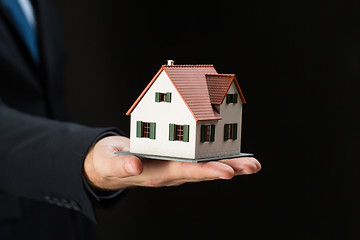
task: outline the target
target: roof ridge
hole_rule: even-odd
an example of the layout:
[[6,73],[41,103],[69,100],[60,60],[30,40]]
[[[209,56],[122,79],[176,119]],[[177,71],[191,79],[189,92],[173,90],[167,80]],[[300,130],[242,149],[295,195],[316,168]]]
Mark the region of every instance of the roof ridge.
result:
[[218,76],[222,77],[223,76],[231,76],[232,77],[236,75],[234,74],[229,74],[215,73],[211,73],[207,74],[204,75],[208,76]]
[[179,67],[214,67],[214,65],[212,64],[187,64],[171,65],[165,65],[167,64],[161,66],[166,67],[176,67],[174,68]]

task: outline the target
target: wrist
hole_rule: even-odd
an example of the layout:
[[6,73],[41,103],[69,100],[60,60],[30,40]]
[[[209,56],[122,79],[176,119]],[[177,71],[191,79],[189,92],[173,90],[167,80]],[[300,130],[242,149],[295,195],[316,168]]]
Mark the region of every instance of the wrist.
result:
[[84,162],[83,171],[83,175],[87,183],[92,187],[94,191],[98,191],[106,190],[99,186],[101,186],[101,177],[97,172],[95,169],[93,155],[94,157],[94,149],[96,144],[102,139],[111,136],[119,136],[119,133],[118,133],[114,131],[106,131],[97,137],[93,144],[90,148],[85,158]]
[[97,174],[93,165],[93,149],[94,147],[95,146],[91,147],[88,153],[85,158],[84,164],[84,168],[83,175],[86,181],[94,190],[96,189],[100,189],[98,186],[98,182],[100,182],[96,179],[98,179]]

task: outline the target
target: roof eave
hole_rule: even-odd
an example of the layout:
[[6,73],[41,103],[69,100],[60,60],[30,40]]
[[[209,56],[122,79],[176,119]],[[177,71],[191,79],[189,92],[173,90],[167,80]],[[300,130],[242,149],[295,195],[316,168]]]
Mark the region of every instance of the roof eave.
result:
[[198,121],[197,117],[196,116],[193,111],[192,111],[190,107],[183,96],[182,95],[181,93],[174,82],[171,78],[167,71],[166,72],[165,66],[166,66],[168,65],[163,65],[162,67],[164,71],[167,75],[173,85],[180,96],[187,107],[196,121]]
[[144,95],[145,95],[149,88],[150,88],[157,78],[161,73],[164,69],[165,70],[163,66],[162,66],[157,73],[153,78],[142,92],[138,97],[133,104],[126,113],[127,116],[131,115],[132,112],[140,101]]
[[[240,97],[242,101],[243,104],[246,104],[246,101],[241,89],[236,78],[235,73],[233,77],[233,78],[230,83],[226,92],[226,93],[228,92],[230,88],[232,83],[235,82],[235,85],[240,95]],[[226,94],[225,94],[222,99],[220,104],[222,104],[226,96]]]
[[213,117],[209,118],[199,118],[195,120],[197,121],[205,121],[218,120],[222,120],[222,117]]

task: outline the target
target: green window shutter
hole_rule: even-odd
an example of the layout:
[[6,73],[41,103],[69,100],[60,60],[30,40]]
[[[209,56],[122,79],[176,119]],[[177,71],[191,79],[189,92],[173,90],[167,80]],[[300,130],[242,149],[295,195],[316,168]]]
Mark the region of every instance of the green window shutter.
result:
[[141,138],[142,136],[142,122],[141,121],[137,121],[136,124],[137,128],[136,126],[136,137],[137,137]]
[[189,142],[189,125],[183,125],[183,142]]
[[234,103],[237,103],[238,101],[238,95],[236,94],[234,94]]
[[225,124],[224,127],[224,140],[227,141],[228,140],[228,136],[229,124]]
[[215,138],[215,125],[213,124],[212,123],[211,127],[210,142],[214,142]]
[[155,94],[155,102],[160,102],[160,94],[161,93],[157,92]]
[[226,103],[229,104],[231,100],[230,94],[227,94],[226,97]]
[[175,137],[175,124],[169,124],[169,139],[170,141],[174,141]]
[[156,135],[156,123],[154,122],[150,122],[150,139],[155,139]]
[[236,140],[237,138],[237,123],[233,124],[233,140]]
[[201,140],[200,138],[201,142],[205,142],[205,136],[206,126],[205,125],[201,125]]
[[171,92],[167,92],[166,95],[166,102],[171,102]]

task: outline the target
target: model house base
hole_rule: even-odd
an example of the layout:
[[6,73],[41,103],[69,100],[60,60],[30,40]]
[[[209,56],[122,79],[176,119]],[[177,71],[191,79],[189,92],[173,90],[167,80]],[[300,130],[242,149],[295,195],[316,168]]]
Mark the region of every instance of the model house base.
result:
[[245,157],[253,157],[254,155],[250,153],[243,153],[232,155],[228,155],[215,157],[211,157],[196,159],[189,159],[174,157],[170,157],[153,155],[139,154],[128,152],[129,151],[125,151],[123,152],[115,152],[116,155],[133,155],[140,158],[144,158],[162,160],[174,161],[189,162],[196,163],[203,162],[216,161],[226,159],[236,158]]

